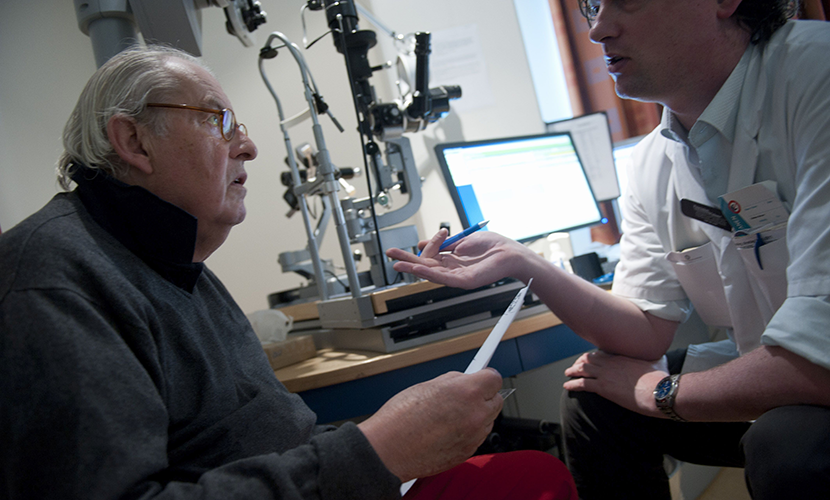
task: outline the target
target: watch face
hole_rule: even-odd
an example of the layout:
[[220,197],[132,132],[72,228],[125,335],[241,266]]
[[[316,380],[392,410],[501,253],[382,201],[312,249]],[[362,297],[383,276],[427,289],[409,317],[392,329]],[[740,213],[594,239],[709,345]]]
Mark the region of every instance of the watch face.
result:
[[672,381],[668,378],[663,380],[659,383],[655,389],[654,393],[655,399],[665,399],[669,395],[672,385]]

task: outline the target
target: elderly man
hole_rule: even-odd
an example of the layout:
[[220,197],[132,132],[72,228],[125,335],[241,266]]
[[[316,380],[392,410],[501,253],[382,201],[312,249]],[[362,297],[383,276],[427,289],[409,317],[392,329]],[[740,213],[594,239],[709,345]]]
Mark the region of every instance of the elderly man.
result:
[[258,154],[216,79],[195,59],[177,50],[158,47],[130,49],[114,57],[92,76],[66,126],[58,176],[66,189],[73,181],[78,188],[55,196],[45,207],[0,237],[0,436],[0,488],[5,498],[265,498],[366,499],[399,498],[401,481],[432,476],[415,484],[408,498],[452,498],[483,489],[483,498],[516,498],[509,490],[518,486],[522,498],[573,498],[574,485],[560,461],[539,451],[474,458],[460,466],[486,437],[503,405],[500,375],[491,369],[470,375],[451,373],[401,392],[363,423],[335,427],[315,425],[315,414],[277,381],[246,318],[222,285],[202,262],[225,241],[231,228],[245,219],[246,163]]
[[[426,243],[421,258],[392,249],[396,269],[454,286],[477,287],[509,275],[526,281],[533,277],[533,289],[558,316],[601,350],[581,356],[569,370],[563,398],[563,428],[567,462],[583,499],[670,498],[663,454],[694,463],[744,467],[750,492],[756,498],[830,498],[830,210],[830,67],[826,55],[830,47],[830,24],[787,20],[794,3],[788,0],[580,0],[591,25],[590,38],[602,47],[619,96],[662,103],[664,121],[635,149],[628,193],[623,203],[624,235],[612,295],[565,273],[515,242],[481,231],[442,253],[437,252],[446,232]],[[790,209],[788,222],[734,232],[685,215],[681,207],[687,201],[718,207],[722,194],[733,211],[751,190]],[[731,339],[664,356],[678,325],[690,312],[690,302],[711,325],[728,327]]]

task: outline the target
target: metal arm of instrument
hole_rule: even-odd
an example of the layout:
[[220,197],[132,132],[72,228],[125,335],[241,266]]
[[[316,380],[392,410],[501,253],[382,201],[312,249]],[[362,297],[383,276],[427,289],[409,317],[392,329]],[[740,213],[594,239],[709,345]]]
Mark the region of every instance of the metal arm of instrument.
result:
[[[349,242],[349,238],[343,212],[337,197],[339,186],[319,121],[315,112],[311,112],[312,128],[318,151],[317,158],[318,163],[317,174],[322,180],[320,188],[330,200],[344,264],[346,268],[350,291],[353,297],[360,297],[361,289]],[[321,300],[328,300],[328,295],[324,275],[315,236],[310,222],[304,197],[300,196],[300,202],[316,277]],[[314,97],[312,93],[308,67],[297,46],[281,33],[275,31],[269,37],[265,47],[269,48],[273,39],[280,39],[299,65],[306,100],[311,110],[316,109]],[[289,161],[295,188],[302,185],[296,162],[291,154],[292,147],[279,103],[281,126],[285,138]],[[277,102],[279,101],[262,68],[262,57],[260,57],[260,71],[267,86]]]

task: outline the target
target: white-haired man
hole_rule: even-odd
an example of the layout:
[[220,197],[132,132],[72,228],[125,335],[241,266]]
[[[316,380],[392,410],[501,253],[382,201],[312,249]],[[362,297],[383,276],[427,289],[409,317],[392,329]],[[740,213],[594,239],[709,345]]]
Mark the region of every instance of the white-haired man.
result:
[[[115,56],[92,76],[66,126],[59,175],[64,188],[75,182],[76,189],[56,195],[44,208],[0,236],[0,436],[0,490],[5,498],[254,498],[375,499],[398,498],[401,482],[421,477],[407,496],[438,499],[441,485],[455,485],[444,499],[476,487],[492,491],[522,482],[530,484],[527,499],[546,492],[564,500],[576,492],[561,462],[540,452],[471,459],[462,466],[488,434],[502,406],[500,375],[491,368],[469,376],[453,372],[403,391],[360,425],[317,426],[315,414],[277,381],[247,320],[219,280],[202,263],[245,217],[246,161],[254,160],[258,151],[232,110],[232,105],[213,75],[194,58],[174,49],[136,47]],[[505,473],[517,464],[536,479]]]

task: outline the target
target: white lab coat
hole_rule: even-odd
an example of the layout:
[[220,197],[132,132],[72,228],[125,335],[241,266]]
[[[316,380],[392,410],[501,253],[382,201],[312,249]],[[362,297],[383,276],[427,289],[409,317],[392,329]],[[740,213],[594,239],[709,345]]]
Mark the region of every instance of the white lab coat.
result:
[[[764,180],[775,180],[779,196],[791,213],[785,236],[761,248],[764,269],[758,268],[754,254],[741,256],[729,232],[687,217],[680,212],[680,200],[684,198],[711,205],[688,163],[683,144],[664,138],[660,132],[667,120],[640,143],[634,153],[630,185],[622,204],[624,236],[621,245],[621,259],[615,275],[614,293],[634,299],[636,304],[651,303],[658,305],[645,309],[667,319],[684,320],[682,307],[658,307],[691,299],[701,316],[713,326],[729,326],[735,345],[691,346],[683,371],[698,371],[723,362],[725,357],[746,353],[762,344],[781,346],[830,369],[830,230],[830,62],[830,23],[793,21],[781,28],[765,46],[750,46],[745,56],[748,62],[738,105],[727,193]],[[670,261],[671,253],[706,245],[697,251],[699,267],[678,274]],[[715,279],[706,281],[706,269],[714,273]]]

